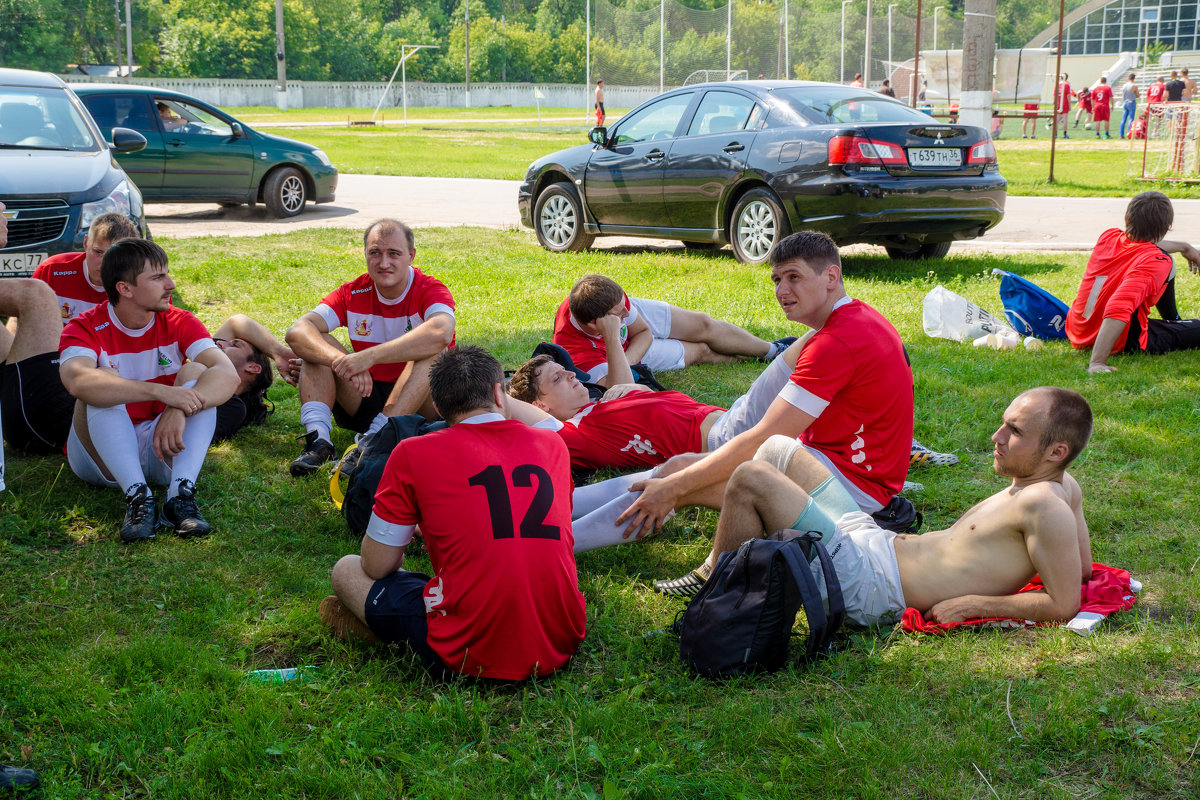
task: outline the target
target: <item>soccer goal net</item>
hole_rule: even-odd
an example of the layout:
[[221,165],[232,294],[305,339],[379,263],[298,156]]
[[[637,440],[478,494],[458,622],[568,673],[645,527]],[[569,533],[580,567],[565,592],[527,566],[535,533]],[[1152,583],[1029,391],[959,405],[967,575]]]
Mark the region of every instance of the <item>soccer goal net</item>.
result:
[[[1197,135],[1200,124],[1200,103],[1153,103],[1148,105],[1145,112],[1134,122],[1131,154],[1131,174],[1145,180],[1161,180],[1185,182],[1200,182],[1200,139]],[[1142,143],[1136,140],[1143,137]]]

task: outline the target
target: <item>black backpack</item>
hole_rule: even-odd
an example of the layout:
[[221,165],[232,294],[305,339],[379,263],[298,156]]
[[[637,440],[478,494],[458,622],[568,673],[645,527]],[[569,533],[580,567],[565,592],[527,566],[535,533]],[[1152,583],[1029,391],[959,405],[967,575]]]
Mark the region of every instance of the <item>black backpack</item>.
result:
[[[375,493],[381,480],[386,463],[392,451],[401,440],[447,427],[444,421],[428,421],[418,414],[393,417],[372,437],[370,448],[362,452],[347,480],[347,486],[341,508],[350,530],[355,534],[365,534],[373,509]],[[337,480],[336,469],[333,478]]]
[[[782,530],[765,539],[753,539],[743,543],[737,551],[722,553],[712,574],[684,611],[680,633],[680,655],[685,664],[704,677],[715,678],[780,669],[786,662],[797,612],[802,606],[809,626],[802,662],[810,661],[829,651],[834,636],[844,621],[845,609],[841,589],[832,562],[819,533]],[[809,564],[814,557],[820,559],[828,600],[828,613],[823,603]]]

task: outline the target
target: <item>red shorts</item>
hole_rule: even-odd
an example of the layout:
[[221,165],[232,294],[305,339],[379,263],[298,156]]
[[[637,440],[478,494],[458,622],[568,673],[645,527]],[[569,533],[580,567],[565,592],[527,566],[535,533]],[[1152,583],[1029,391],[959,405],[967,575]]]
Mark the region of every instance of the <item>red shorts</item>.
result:
[[1092,101],[1090,95],[1087,95],[1079,99],[1079,105],[1085,112],[1092,113],[1093,109]]
[[1038,115],[1037,114],[1039,104],[1033,103],[1034,104],[1026,103],[1024,106],[1024,118],[1031,119],[1036,119]]
[[1110,114],[1111,110],[1109,104],[1105,103],[1100,103],[1094,107],[1093,112],[1094,120],[1098,122],[1101,121],[1108,121],[1110,118]]

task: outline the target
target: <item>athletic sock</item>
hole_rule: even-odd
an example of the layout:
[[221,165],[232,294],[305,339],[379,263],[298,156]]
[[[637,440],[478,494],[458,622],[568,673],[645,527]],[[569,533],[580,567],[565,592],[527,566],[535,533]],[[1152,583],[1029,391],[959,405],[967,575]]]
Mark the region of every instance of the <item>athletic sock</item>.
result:
[[332,409],[324,403],[319,401],[309,401],[302,404],[300,417],[301,423],[307,432],[317,431],[319,440],[332,441]]
[[171,479],[168,489],[167,500],[176,497],[179,493],[180,482],[186,480],[194,485],[197,481],[215,430],[217,411],[216,407],[206,409],[187,419],[182,437],[185,448],[171,459]]
[[572,530],[574,541],[574,553],[579,554],[593,549],[635,541],[632,535],[626,540],[622,535],[626,525],[617,526],[615,520],[629,508],[641,493],[625,492],[623,496],[617,497],[606,504],[572,523]]
[[368,428],[363,435],[364,439],[376,433],[384,427],[387,423],[388,417],[380,413],[375,416]]
[[127,496],[131,487],[147,482],[142,468],[136,431],[124,405],[122,404],[106,408],[86,406],[89,437],[102,464],[118,483]]
[[619,476],[603,481],[574,488],[572,499],[572,515],[574,519],[579,519],[595,511],[615,499],[630,494],[628,490],[634,483],[653,477],[654,469],[642,472]]

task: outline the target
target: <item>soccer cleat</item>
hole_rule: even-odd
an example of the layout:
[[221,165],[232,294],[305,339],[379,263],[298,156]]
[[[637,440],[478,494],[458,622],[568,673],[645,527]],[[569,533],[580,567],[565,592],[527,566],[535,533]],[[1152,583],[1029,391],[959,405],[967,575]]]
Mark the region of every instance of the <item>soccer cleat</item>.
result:
[[931,450],[914,439],[911,444],[910,465],[917,466],[947,466],[956,464],[960,461],[957,456],[951,453],[942,453]]
[[655,591],[665,595],[681,597],[690,597],[696,595],[704,585],[712,571],[706,563],[679,578],[667,580],[655,581],[654,586]]
[[123,543],[129,543],[152,540],[156,537],[155,530],[160,522],[156,501],[149,487],[143,482],[131,487],[126,497],[127,507],[124,519],[120,531],[120,537]]
[[304,448],[300,456],[290,463],[290,473],[294,478],[309,475],[319,470],[321,466],[335,458],[336,452],[331,442],[319,438],[318,431],[311,431],[295,438],[304,441]]
[[335,636],[343,640],[359,639],[372,643],[377,642],[377,637],[366,624],[354,615],[344,606],[336,595],[328,595],[319,603],[318,614],[321,621],[332,629]]
[[794,335],[776,340],[771,343],[770,348],[767,355],[759,359],[766,362],[773,361],[777,356],[781,354],[798,339]]
[[202,517],[195,500],[195,486],[191,481],[184,479],[179,482],[179,495],[164,502],[163,513],[163,520],[172,526],[178,536],[185,538],[204,536],[211,532],[211,525]]
[[38,774],[34,770],[0,764],[0,794],[8,796],[19,793],[23,796],[26,791],[33,790],[40,786],[40,780]]

